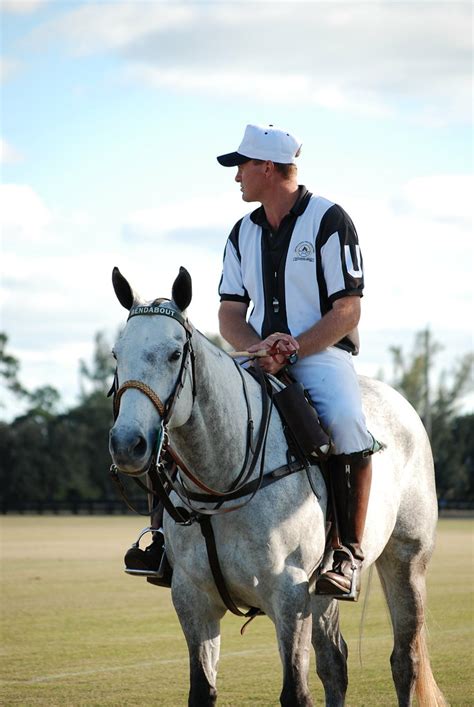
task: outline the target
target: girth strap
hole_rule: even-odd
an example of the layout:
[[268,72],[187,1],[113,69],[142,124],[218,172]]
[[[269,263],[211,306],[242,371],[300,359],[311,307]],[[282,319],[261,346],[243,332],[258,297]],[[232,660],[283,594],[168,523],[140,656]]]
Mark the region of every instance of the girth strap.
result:
[[230,594],[225,581],[220,564],[216,546],[215,538],[210,517],[205,516],[199,519],[202,534],[205,540],[210,566],[215,583],[221,597],[227,609],[236,615],[241,617],[252,618],[257,615],[262,615],[265,613],[254,606],[244,613],[237,607]]

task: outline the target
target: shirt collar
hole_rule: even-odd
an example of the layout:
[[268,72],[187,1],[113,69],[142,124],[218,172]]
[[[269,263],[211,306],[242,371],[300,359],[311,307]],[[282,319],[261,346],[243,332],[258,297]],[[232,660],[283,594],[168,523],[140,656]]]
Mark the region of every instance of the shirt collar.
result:
[[[298,217],[303,214],[308,205],[310,199],[312,195],[304,185],[299,185],[297,198],[289,213],[293,214]],[[268,223],[263,205],[250,214],[250,219],[256,224],[262,227],[268,227]]]

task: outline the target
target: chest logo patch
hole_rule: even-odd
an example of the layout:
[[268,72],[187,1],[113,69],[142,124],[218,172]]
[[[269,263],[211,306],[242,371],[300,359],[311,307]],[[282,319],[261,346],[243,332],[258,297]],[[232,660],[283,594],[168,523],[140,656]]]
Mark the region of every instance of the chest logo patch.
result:
[[294,253],[293,261],[305,261],[314,262],[314,248],[313,244],[307,241],[302,241],[296,245]]

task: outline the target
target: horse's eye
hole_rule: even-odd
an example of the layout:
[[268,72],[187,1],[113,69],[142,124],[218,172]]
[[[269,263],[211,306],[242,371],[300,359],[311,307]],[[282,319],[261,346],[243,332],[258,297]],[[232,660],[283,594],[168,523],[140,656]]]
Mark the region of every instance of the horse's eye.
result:
[[170,356],[169,360],[172,361],[176,361],[180,359],[182,354],[181,350],[177,349],[179,350],[175,350]]

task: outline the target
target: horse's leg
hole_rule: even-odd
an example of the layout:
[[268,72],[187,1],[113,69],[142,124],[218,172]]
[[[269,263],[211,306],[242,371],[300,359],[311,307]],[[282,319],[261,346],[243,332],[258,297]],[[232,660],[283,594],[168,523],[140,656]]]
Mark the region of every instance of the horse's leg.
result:
[[407,707],[411,705],[415,692],[419,703],[426,707],[433,707],[447,704],[436,683],[432,673],[426,644],[424,611],[426,591],[426,568],[430,553],[426,553],[420,549],[420,540],[411,541],[392,538],[376,564],[390,612],[394,635],[394,647],[390,658],[393,678],[400,707]]
[[217,675],[217,667],[220,649],[220,622],[225,610],[212,605],[208,597],[196,588],[188,585],[185,577],[173,577],[172,597],[188,646],[190,665],[190,687],[188,703],[189,707],[208,707],[215,705],[217,697],[216,683]]
[[341,707],[344,703],[348,683],[347,670],[347,646],[340,632],[339,623],[339,606],[338,601],[312,595],[312,641],[316,657],[316,663],[317,673],[323,684],[327,707]]
[[280,704],[285,707],[312,707],[313,703],[307,683],[309,667],[311,638],[311,623],[310,600],[307,581],[302,577],[295,580],[289,580],[272,598],[272,609],[268,612],[275,624],[280,656],[282,662],[284,675],[282,691],[280,695]]

